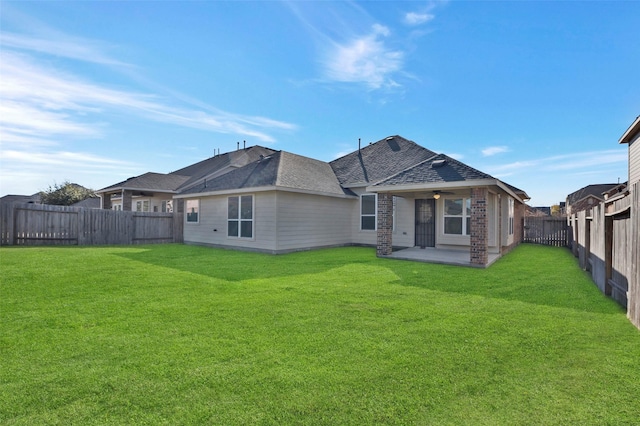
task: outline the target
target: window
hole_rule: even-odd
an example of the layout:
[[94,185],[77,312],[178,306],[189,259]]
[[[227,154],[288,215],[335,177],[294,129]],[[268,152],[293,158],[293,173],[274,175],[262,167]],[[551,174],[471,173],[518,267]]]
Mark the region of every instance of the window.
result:
[[186,200],[186,219],[187,223],[199,223],[199,200]]
[[246,196],[234,196],[228,198],[228,237],[249,238],[253,238],[253,196],[250,195]]
[[366,194],[361,196],[361,230],[376,230],[376,194]]
[[509,197],[508,202],[508,231],[509,235],[513,235],[514,233],[514,199]]
[[138,201],[136,201],[136,211],[139,212],[149,212],[149,200],[143,200],[145,201],[140,200]]
[[471,209],[471,198],[458,198],[456,199],[444,199],[444,233],[454,235],[470,235]]

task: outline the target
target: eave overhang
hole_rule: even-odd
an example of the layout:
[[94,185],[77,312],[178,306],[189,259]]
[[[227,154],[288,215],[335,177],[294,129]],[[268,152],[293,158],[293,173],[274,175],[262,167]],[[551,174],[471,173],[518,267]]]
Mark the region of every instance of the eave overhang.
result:
[[478,187],[497,187],[522,203],[524,203],[529,200],[529,196],[522,196],[517,194],[510,188],[498,179],[481,179],[479,180],[469,180],[453,182],[421,183],[417,183],[397,185],[373,185],[365,187],[367,192],[388,193],[418,192],[425,191],[433,191],[449,189],[464,189]]

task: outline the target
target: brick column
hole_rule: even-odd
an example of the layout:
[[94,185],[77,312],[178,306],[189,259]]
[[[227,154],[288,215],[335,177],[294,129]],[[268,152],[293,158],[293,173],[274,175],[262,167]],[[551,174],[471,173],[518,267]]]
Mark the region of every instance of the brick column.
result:
[[132,191],[128,190],[123,190],[122,193],[122,210],[125,211],[132,211]]
[[472,265],[486,266],[488,263],[488,227],[487,206],[488,190],[485,188],[472,188],[471,193],[471,209],[470,250],[470,261]]
[[392,240],[393,218],[393,197],[391,194],[379,193],[377,197],[377,250],[376,252],[378,256],[386,256],[392,254]]

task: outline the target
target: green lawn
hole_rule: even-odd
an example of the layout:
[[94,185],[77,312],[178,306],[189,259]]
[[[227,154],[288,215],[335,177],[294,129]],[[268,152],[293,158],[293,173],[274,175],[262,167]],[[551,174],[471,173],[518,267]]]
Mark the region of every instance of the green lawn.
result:
[[370,248],[341,248],[274,256],[179,245],[82,248],[0,248],[0,425],[93,424],[267,424],[352,425],[375,424],[638,424],[640,420],[640,332],[629,323],[622,308],[602,295],[567,250],[523,245],[486,270],[381,259]]

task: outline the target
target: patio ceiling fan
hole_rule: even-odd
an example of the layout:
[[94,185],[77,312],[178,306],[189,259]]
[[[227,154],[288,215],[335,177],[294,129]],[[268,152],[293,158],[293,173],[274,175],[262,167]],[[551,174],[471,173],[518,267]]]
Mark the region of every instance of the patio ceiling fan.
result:
[[437,200],[438,199],[439,199],[441,195],[448,195],[453,194],[453,192],[443,191],[438,190],[434,190],[433,193],[433,198]]

